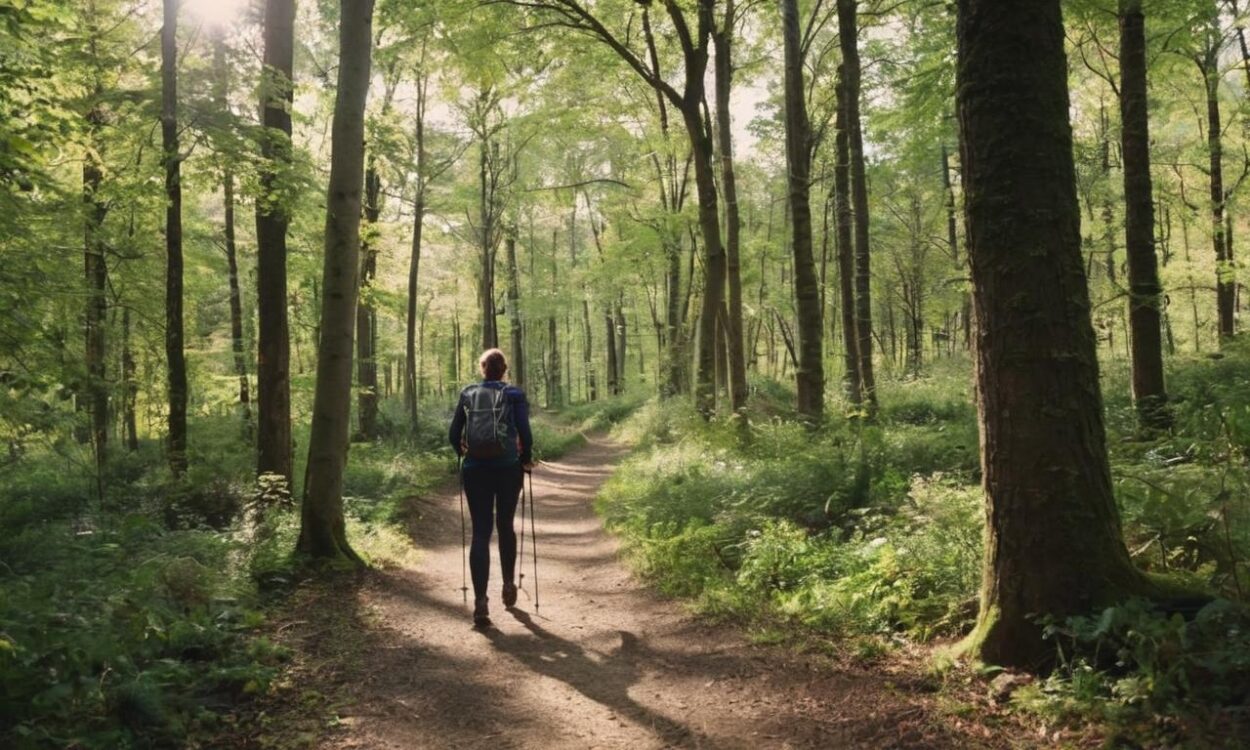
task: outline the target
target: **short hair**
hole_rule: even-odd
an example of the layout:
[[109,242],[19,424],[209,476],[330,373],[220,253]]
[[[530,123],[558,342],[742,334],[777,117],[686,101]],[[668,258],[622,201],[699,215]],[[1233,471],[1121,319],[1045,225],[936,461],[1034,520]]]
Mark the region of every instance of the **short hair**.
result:
[[508,368],[504,353],[499,348],[492,348],[483,352],[479,359],[479,366],[484,377],[488,380],[501,380],[507,372]]

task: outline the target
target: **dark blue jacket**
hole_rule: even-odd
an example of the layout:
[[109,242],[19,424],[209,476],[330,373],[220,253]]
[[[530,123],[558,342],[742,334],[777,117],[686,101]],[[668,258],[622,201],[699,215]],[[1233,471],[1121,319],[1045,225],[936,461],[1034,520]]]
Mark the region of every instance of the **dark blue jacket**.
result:
[[[513,418],[508,429],[509,442],[518,446],[517,451],[510,451],[503,456],[493,459],[464,458],[463,468],[483,467],[502,468],[526,464],[532,461],[533,439],[528,416],[528,403],[524,392],[518,387],[499,381],[482,381],[481,386],[503,391],[510,404]],[[464,455],[463,436],[466,420],[466,391],[472,386],[468,386],[461,392],[449,430],[449,442],[458,455]]]

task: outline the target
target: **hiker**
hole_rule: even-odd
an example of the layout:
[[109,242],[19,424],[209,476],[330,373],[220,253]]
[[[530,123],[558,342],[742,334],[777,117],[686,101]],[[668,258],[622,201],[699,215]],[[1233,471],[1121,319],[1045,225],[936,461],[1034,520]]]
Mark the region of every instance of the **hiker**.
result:
[[461,393],[449,431],[449,441],[461,459],[461,481],[468,500],[472,524],[472,539],[469,558],[475,601],[473,616],[476,627],[490,626],[487,591],[490,562],[489,548],[493,520],[499,532],[498,543],[502,577],[502,600],[506,608],[514,606],[518,597],[514,580],[517,546],[514,518],[525,472],[531,470],[533,441],[528,418],[528,403],[522,389],[503,381],[508,367],[503,352],[494,348],[484,352],[478,360],[483,382],[467,386]]

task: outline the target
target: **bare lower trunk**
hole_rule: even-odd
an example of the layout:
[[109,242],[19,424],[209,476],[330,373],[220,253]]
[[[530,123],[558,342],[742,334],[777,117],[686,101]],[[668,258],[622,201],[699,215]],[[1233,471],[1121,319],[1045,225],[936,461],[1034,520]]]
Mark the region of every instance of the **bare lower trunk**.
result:
[[1131,331],[1132,377],[1133,393],[1141,423],[1150,427],[1167,428],[1171,423],[1164,380],[1161,329],[1162,288],[1159,279],[1154,236],[1154,209],[1150,167],[1147,91],[1146,45],[1141,0],[1122,0],[1120,10],[1120,54],[1121,76],[1120,96],[1126,213],[1126,244],[1130,292],[1129,311]]
[[308,480],[303,498],[298,551],[315,558],[345,558],[359,562],[346,537],[342,493],[349,441],[354,321],[358,284],[364,148],[364,112],[370,77],[373,0],[341,0],[339,73],[332,128],[331,155],[325,235],[324,286],[321,311],[321,330],[308,459]]
[[725,323],[725,340],[731,410],[740,415],[746,405],[747,392],[740,262],[740,220],[734,161],[733,137],[731,123],[731,97],[733,80],[732,45],[737,15],[734,0],[726,0],[722,27],[713,36],[716,59],[715,77],[717,130],[721,167],[722,189],[725,205],[725,245],[727,284],[727,313]]
[[527,368],[522,314],[520,308],[520,287],[515,238],[511,235],[505,240],[508,271],[508,286],[507,290],[511,345],[509,370],[511,381],[521,388],[525,388],[527,381]]
[[290,389],[290,346],[287,304],[287,249],[288,207],[280,189],[283,174],[291,162],[291,108],[295,9],[294,0],[266,0],[264,11],[264,66],[260,89],[260,102],[263,130],[260,140],[262,158],[259,178],[261,193],[256,202],[258,355],[257,360],[257,474],[275,474],[285,477],[289,486],[293,479]]
[[844,389],[851,406],[857,407],[863,402],[863,388],[860,375],[859,335],[855,317],[856,313],[854,266],[853,217],[851,205],[849,135],[845,105],[847,95],[845,76],[840,67],[837,86],[837,117],[835,141],[835,202],[836,249],[838,262],[842,325],[844,344]]
[[840,44],[843,55],[843,84],[845,88],[845,118],[850,158],[850,176],[854,221],[856,323],[858,337],[858,369],[865,402],[870,415],[875,413],[877,401],[872,353],[872,322],[870,252],[870,221],[866,171],[860,113],[861,67],[858,46],[857,0],[837,0]]
[[373,235],[380,213],[379,199],[381,192],[381,182],[371,156],[365,175],[364,218],[366,223],[360,244],[361,266],[355,318],[356,323],[358,420],[360,441],[370,441],[377,438],[378,396],[378,385],[376,339],[376,310],[370,298],[377,267],[377,255]]
[[168,458],[173,475],[180,478],[187,468],[187,411],[188,391],[184,347],[183,320],[183,293],[182,198],[180,172],[181,159],[177,118],[177,44],[176,35],[179,0],[164,0],[164,23],[161,35],[162,79],[162,113],[161,117],[162,145],[165,169],[166,221],[166,317],[165,348],[168,376]]

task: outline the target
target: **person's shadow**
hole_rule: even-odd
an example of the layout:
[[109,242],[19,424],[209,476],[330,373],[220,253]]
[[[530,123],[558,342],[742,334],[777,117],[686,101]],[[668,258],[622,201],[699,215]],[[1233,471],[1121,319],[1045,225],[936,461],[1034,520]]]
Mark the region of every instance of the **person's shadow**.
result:
[[506,652],[535,672],[563,682],[590,699],[643,726],[650,727],[665,743],[703,745],[701,733],[639,704],[628,694],[628,690],[641,676],[639,662],[646,652],[633,633],[617,630],[621,639],[620,647],[600,660],[593,659],[581,645],[557,636],[541,626],[526,611],[511,609],[507,612],[525,627],[531,634],[506,634],[493,627],[481,631],[497,649]]

